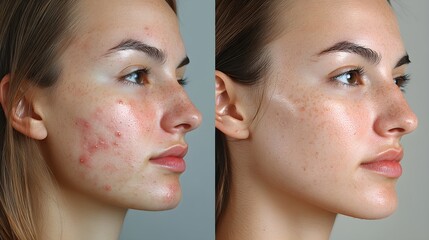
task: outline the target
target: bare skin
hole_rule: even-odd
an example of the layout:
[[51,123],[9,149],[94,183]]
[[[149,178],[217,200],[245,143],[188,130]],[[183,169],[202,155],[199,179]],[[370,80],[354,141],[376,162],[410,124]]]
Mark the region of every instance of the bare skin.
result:
[[[337,213],[371,220],[386,217],[396,209],[397,201],[395,186],[400,173],[400,166],[396,161],[402,157],[401,137],[417,128],[417,118],[409,107],[401,91],[403,79],[408,62],[395,17],[388,3],[384,0],[342,1],[294,1],[278,22],[286,27],[285,33],[268,45],[271,61],[269,74],[263,78],[265,93],[262,97],[262,107],[254,121],[253,117],[261,100],[260,91],[236,84],[221,72],[217,73],[217,114],[216,127],[227,134],[232,166],[232,184],[228,206],[217,227],[217,239],[329,239]],[[386,159],[390,160],[381,169],[367,163]],[[373,50],[371,57],[351,49]],[[235,109],[233,114],[224,109]],[[227,93],[228,99],[222,99]]]
[[187,148],[185,134],[199,126],[202,117],[191,102],[181,84],[188,61],[179,30],[177,16],[164,0],[91,1],[81,0],[78,4],[75,17],[79,19],[73,41],[59,59],[62,70],[60,78],[54,87],[34,90],[32,101],[39,128],[31,131],[47,133],[45,137],[41,137],[40,148],[53,173],[55,185],[47,181],[43,194],[42,239],[117,239],[128,208],[144,210],[164,210],[176,207],[181,198],[180,174],[184,171],[183,157]]

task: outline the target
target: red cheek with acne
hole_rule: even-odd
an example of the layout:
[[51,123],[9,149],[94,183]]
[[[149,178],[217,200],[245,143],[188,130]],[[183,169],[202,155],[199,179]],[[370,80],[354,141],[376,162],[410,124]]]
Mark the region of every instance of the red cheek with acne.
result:
[[[133,158],[133,151],[129,149],[133,144],[143,138],[147,138],[152,125],[151,122],[154,116],[154,111],[142,111],[141,105],[134,101],[127,103],[123,100],[119,99],[112,105],[96,108],[89,118],[79,118],[74,121],[81,136],[81,153],[78,159],[79,164],[90,169],[94,164],[94,159],[101,155],[110,158],[103,161],[109,161],[109,159],[117,159],[123,162],[131,163]],[[111,168],[106,171],[111,172]],[[144,112],[150,112],[147,114]]]

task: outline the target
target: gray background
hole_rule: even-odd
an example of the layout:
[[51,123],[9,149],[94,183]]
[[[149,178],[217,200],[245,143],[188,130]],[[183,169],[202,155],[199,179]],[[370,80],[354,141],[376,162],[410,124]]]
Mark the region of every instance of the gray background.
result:
[[413,133],[404,137],[402,141],[405,151],[404,158],[402,162],[403,174],[397,185],[399,202],[399,207],[393,215],[383,220],[360,220],[342,216],[337,218],[332,235],[331,240],[429,240],[429,143],[428,139],[429,133],[429,51],[429,0],[392,0],[393,5],[399,21],[403,38],[412,63],[408,69],[411,76],[411,81],[406,90],[406,97],[419,119],[418,129]]
[[189,151],[185,158],[187,163],[187,170],[181,177],[183,195],[181,203],[176,209],[162,212],[147,212],[130,210],[127,215],[120,239],[125,240],[164,240],[168,239],[183,240],[205,240],[214,239],[215,232],[214,207],[214,188],[214,161],[214,83],[213,79],[214,75],[214,0],[178,0],[179,14],[179,20],[181,27],[181,31],[191,63],[188,67],[185,75],[189,81],[185,88],[196,106],[203,114],[203,123],[198,129],[188,134],[186,138],[189,144]]

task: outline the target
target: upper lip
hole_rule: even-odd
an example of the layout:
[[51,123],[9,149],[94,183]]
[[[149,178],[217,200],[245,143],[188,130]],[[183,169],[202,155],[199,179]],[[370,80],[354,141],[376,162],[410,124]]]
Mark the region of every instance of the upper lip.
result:
[[167,149],[161,153],[151,158],[152,159],[157,159],[165,157],[176,157],[183,158],[186,154],[188,149],[187,145],[175,145]]
[[380,152],[373,160],[365,162],[362,164],[367,164],[382,161],[393,161],[398,162],[402,160],[403,156],[403,152],[402,148],[390,148],[390,149]]

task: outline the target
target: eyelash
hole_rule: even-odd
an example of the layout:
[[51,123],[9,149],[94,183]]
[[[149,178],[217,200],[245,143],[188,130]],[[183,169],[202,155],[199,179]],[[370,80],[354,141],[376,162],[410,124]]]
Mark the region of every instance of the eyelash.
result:
[[[142,86],[148,82],[147,79],[147,77],[150,72],[151,71],[147,68],[143,68],[134,71],[130,73],[125,75],[120,78],[121,82],[125,83],[126,84],[137,85]],[[127,78],[132,76],[132,75],[136,74],[139,81],[140,82],[135,81],[127,80]]]
[[[127,84],[143,86],[148,83],[148,82],[147,78],[150,73],[150,70],[147,68],[142,68],[144,69],[139,69],[128,74],[127,74],[120,78],[120,81],[125,84]],[[177,82],[182,86],[184,86],[188,84],[188,79],[186,78],[182,78],[177,80]],[[140,81],[138,82],[125,79],[131,76],[135,74],[137,74],[138,78]]]
[[189,81],[188,78],[185,77],[185,78],[178,79],[178,83],[182,86],[186,86],[187,85]]
[[[331,78],[332,81],[336,81],[335,82],[344,86],[351,87],[357,86],[361,84],[362,82],[361,78],[365,73],[363,69],[363,67],[357,67],[357,68],[350,70],[335,76]],[[356,83],[346,83],[339,80],[337,80],[341,77],[347,76],[348,75],[349,75],[353,77],[353,79],[356,77],[358,77],[358,79],[356,79]]]
[[400,88],[402,92],[405,92],[405,89],[411,79],[409,74],[407,74],[394,78],[395,84]]
[[[335,76],[330,79],[344,86],[350,87],[354,87],[360,85],[362,82],[362,76],[365,75],[365,71],[364,71],[363,67],[357,67],[357,68],[350,70]],[[410,80],[410,76],[409,74],[405,74],[397,77],[393,79],[395,83],[400,89],[403,92],[405,92],[405,88],[407,84],[408,84]],[[358,77],[358,78],[355,83],[346,83],[339,80],[337,79],[340,77],[347,76],[345,75],[350,75],[354,77]]]

